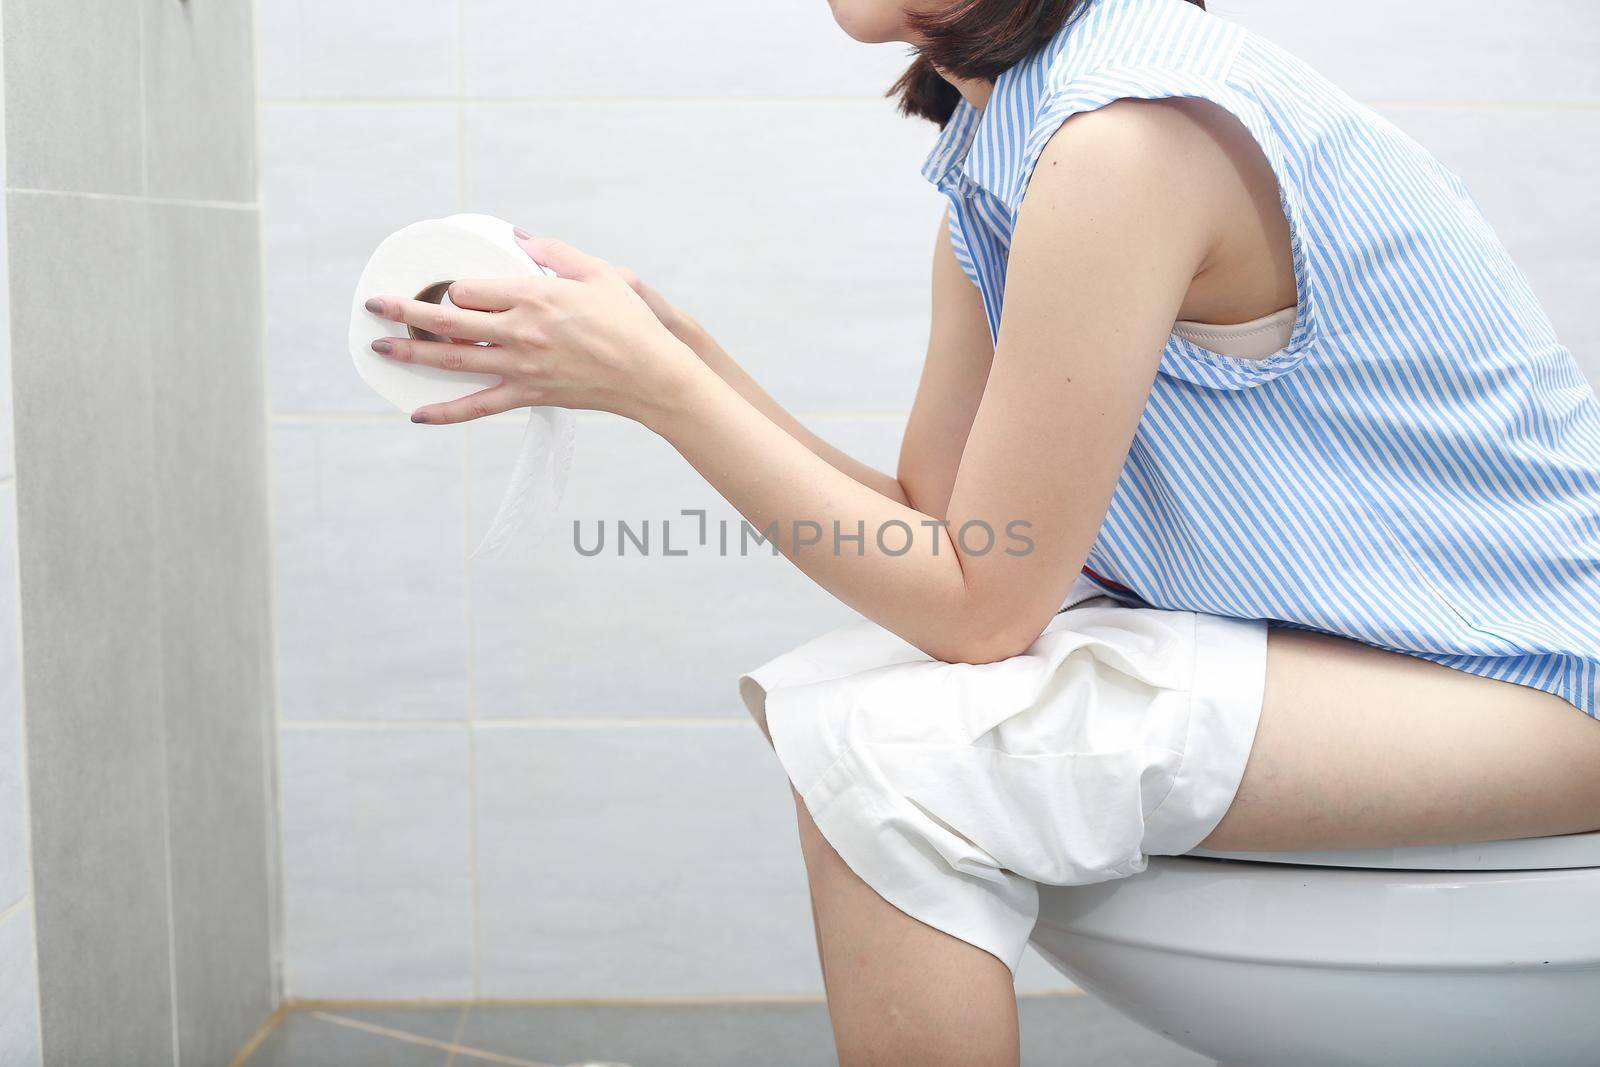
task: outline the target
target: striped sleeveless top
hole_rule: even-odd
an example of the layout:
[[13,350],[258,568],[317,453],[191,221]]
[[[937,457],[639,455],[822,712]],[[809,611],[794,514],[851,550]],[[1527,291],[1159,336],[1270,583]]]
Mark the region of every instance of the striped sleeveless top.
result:
[[1032,167],[1064,119],[1121,98],[1200,97],[1222,106],[1248,128],[1276,175],[1291,235],[1298,310],[1288,345],[1260,360],[1223,355],[1174,332],[1164,346],[1148,401],[1084,572],[1114,594],[1148,606],[1207,612],[1326,632],[1556,694],[1596,716],[1600,667],[1600,402],[1461,180],[1399,129],[1274,44],[1182,0],[1086,0],[1048,44],[1000,75],[984,110],[961,101],[924,164],[923,174],[948,197],[955,255],[982,295],[991,333],[998,336],[1009,244]]

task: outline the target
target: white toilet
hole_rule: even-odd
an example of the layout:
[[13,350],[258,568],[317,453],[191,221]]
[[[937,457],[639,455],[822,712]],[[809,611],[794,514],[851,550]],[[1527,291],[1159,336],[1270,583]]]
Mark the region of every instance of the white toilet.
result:
[[1041,909],[1031,941],[1044,957],[1084,989],[1141,1024],[1229,1067],[1600,1065],[1600,833],[1457,845],[1293,853],[1193,852],[1181,857],[1153,857],[1142,874],[1092,886],[1040,886]]

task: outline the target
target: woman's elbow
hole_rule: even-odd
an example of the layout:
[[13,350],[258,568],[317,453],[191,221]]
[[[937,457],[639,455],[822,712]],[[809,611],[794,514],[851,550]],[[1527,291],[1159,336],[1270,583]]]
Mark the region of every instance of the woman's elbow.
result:
[[1000,661],[1022,654],[1037,640],[1043,627],[1007,625],[1003,626],[973,626],[954,629],[923,646],[922,650],[935,659],[951,663],[982,664]]

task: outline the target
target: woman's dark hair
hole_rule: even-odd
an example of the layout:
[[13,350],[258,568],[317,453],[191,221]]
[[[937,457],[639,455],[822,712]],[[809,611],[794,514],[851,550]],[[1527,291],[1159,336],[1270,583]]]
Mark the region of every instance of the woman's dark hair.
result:
[[[945,10],[929,13],[908,13],[908,22],[921,41],[912,65],[885,94],[899,97],[899,109],[907,115],[929,119],[943,127],[949,120],[961,96],[939,71],[961,78],[992,80],[1050,40],[1083,0],[955,0]],[[1204,9],[1206,0],[1187,0]]]

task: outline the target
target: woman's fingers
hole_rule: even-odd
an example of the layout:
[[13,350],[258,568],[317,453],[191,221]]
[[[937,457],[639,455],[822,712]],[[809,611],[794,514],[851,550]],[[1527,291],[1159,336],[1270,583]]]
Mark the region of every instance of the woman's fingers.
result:
[[406,324],[437,338],[458,338],[467,340],[497,342],[506,340],[507,327],[499,315],[494,313],[390,296],[377,296],[368,300],[365,305],[368,311],[385,319]]
[[414,423],[447,424],[464,422],[509,410],[526,402],[518,400],[515,390],[503,383],[456,400],[440,404],[429,405],[416,409],[410,418]]
[[399,337],[387,337],[374,341],[371,347],[376,353],[394,361],[412,363],[456,371],[504,374],[506,365],[505,351],[500,347],[475,344],[430,341]]
[[486,278],[482,279],[463,279],[452,282],[448,289],[449,298],[456,306],[486,312],[502,312],[514,307],[527,282],[524,278]]
[[558,276],[567,279],[586,280],[600,274],[609,269],[609,264],[557,239],[536,237],[516,231],[516,241],[535,263],[555,271]]

